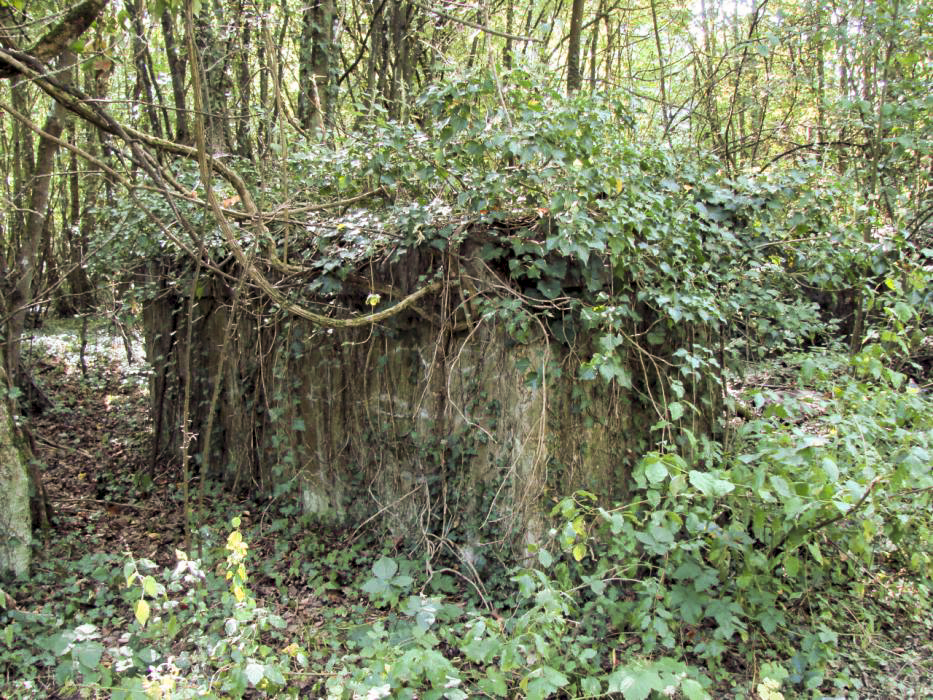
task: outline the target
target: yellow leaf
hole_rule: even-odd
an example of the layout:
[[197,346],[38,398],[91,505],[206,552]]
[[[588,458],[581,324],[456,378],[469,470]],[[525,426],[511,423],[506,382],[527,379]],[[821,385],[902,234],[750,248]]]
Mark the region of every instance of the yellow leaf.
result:
[[585,537],[586,533],[584,517],[579,515],[572,523],[572,527],[575,533],[581,537]]
[[150,607],[145,599],[140,599],[135,607],[135,617],[141,626],[145,626],[150,614]]
[[574,559],[578,562],[582,560],[586,553],[586,547],[582,543],[578,543],[578,544],[574,546],[572,552]]

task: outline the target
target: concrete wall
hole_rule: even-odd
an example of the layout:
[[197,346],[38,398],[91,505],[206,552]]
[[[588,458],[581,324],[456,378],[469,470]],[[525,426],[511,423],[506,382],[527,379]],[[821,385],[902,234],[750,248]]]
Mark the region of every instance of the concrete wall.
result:
[[[146,311],[147,343],[156,362],[153,398],[156,411],[163,414],[160,451],[178,455],[181,405],[185,381],[192,388],[190,431],[198,436],[193,448],[203,461],[215,378],[220,378],[210,443],[210,472],[234,487],[258,488],[300,501],[306,511],[351,528],[378,518],[397,534],[420,539],[425,546],[448,545],[475,549],[481,542],[514,549],[541,533],[553,500],[583,488],[596,493],[605,504],[626,499],[628,474],[637,459],[654,445],[650,428],[659,418],[646,393],[652,382],[655,397],[667,379],[655,375],[638,380],[641,366],[633,350],[629,365],[637,385],[632,389],[577,378],[580,362],[587,357],[587,339],[577,333],[573,348],[550,335],[548,324],[532,319],[520,343],[498,318],[479,309],[443,315],[439,300],[426,300],[424,308],[404,313],[383,325],[339,331],[315,327],[301,320],[257,315],[257,309],[240,309],[230,325],[230,299],[209,292],[197,301],[190,361],[183,349],[187,319],[183,300],[166,293],[150,303]],[[715,410],[703,419],[700,432],[710,429]]]

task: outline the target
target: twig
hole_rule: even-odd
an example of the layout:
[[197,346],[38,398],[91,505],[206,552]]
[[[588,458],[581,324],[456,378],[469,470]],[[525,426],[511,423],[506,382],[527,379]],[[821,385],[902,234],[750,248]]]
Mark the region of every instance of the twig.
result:
[[460,577],[472,586],[481,600],[485,608],[494,614],[497,614],[484,595],[477,583],[462,573],[454,569],[444,567],[446,568],[437,569],[432,571],[431,575],[425,583],[425,587],[432,577],[438,573],[450,573]]
[[777,544],[772,547],[769,554],[771,554],[778,550],[787,540],[792,535],[816,532],[844,518],[849,517],[862,507],[868,498],[875,486],[883,479],[883,475],[878,475],[869,484],[861,498],[856,502],[854,506],[845,512],[841,512],[834,516],[827,518],[808,528],[803,529],[799,528],[794,528],[782,537]]
[[89,459],[97,461],[101,457],[93,455],[87,451],[80,448],[58,444],[47,438],[42,436],[37,436],[36,438],[37,442],[40,442],[46,446],[56,449],[67,450],[75,452]]
[[410,4],[425,11],[456,23],[470,27],[491,35],[520,42],[541,43],[546,43],[541,39],[516,35],[499,31],[475,22],[454,16],[442,11],[417,2],[410,2]]
[[416,491],[420,490],[420,484],[408,492],[391,503],[384,506],[378,511],[358,525],[351,536],[347,544],[347,546],[355,542],[362,528],[382,514],[394,506],[396,506]]
[[159,512],[163,509],[160,507],[151,507],[135,505],[130,503],[108,501],[97,499],[77,497],[71,498],[63,498],[53,499],[58,505],[71,504],[79,504],[84,503],[101,505],[110,507],[131,509],[140,512]]

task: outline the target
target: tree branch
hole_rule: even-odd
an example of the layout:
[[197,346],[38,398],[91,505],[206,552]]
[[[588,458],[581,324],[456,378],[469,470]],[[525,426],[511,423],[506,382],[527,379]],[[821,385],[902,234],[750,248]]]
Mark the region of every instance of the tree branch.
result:
[[782,545],[793,535],[797,535],[816,532],[838,521],[851,516],[862,507],[877,484],[884,478],[880,475],[874,478],[869,484],[861,498],[848,510],[827,518],[807,528],[794,528],[778,541],[776,545],[771,548],[770,555],[779,550]]
[[[56,57],[70,47],[72,43],[88,29],[106,5],[108,0],[84,0],[86,1],[72,8],[61,21],[40,39],[26,53],[35,60],[41,63],[45,63]],[[20,73],[12,64],[6,63],[0,67],[0,79],[7,79],[15,76]]]
[[499,31],[475,22],[454,16],[445,12],[417,2],[411,1],[410,4],[421,9],[426,12],[430,13],[458,24],[470,27],[491,35],[515,41],[535,43],[545,43],[542,39],[511,34]]

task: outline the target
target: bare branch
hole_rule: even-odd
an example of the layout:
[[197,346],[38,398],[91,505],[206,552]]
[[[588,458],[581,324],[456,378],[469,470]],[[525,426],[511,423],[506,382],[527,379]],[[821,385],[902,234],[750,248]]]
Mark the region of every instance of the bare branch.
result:
[[[72,8],[61,21],[40,39],[26,53],[40,63],[45,63],[58,56],[70,47],[72,43],[82,35],[91,25],[106,5],[108,0],[84,0],[86,1]],[[19,71],[8,62],[0,66],[0,79],[6,79],[18,75]]]

